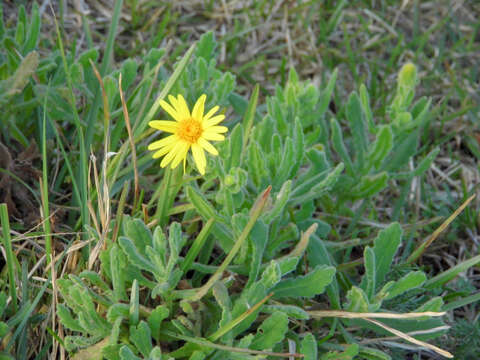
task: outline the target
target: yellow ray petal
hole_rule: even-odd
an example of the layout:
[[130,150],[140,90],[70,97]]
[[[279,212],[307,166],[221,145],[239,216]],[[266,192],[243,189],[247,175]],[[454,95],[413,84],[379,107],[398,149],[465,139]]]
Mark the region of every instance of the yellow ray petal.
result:
[[179,115],[182,118],[178,120],[180,121],[191,117],[191,113],[190,112],[187,104],[184,98],[180,93],[177,97],[177,108]]
[[148,123],[150,127],[163,131],[172,133],[176,132],[176,131],[178,127],[178,122],[173,121],[155,120]]
[[192,117],[196,119],[201,122],[202,120],[204,109],[204,107],[206,99],[206,95],[204,94],[202,94],[198,99],[194,106],[193,110],[192,111]]
[[160,106],[173,118],[177,121],[180,121],[181,119],[180,114],[169,104],[166,101],[162,100],[160,102]]
[[168,153],[162,160],[160,166],[163,168],[167,166],[173,159],[177,154],[178,149],[179,149],[182,147],[183,143],[182,141],[178,141]]
[[204,151],[200,146],[196,144],[192,144],[192,152],[195,163],[199,172],[203,175],[205,174],[206,163],[206,159]]
[[148,150],[155,150],[160,148],[171,144],[175,142],[177,139],[176,135],[171,135],[169,136],[164,138],[160,140],[154,142],[148,145]]
[[173,143],[166,146],[165,146],[159,150],[154,153],[152,157],[155,159],[159,158],[171,151],[172,149],[175,145],[175,143]]
[[211,133],[224,133],[228,131],[228,128],[224,126],[213,126],[206,128],[204,132]]
[[176,111],[178,112],[178,102],[176,98],[172,95],[168,95],[168,99],[171,104]]
[[218,115],[206,120],[204,118],[203,123],[203,125],[205,129],[212,126],[216,125],[225,119],[225,115]]
[[198,143],[200,146],[213,155],[218,155],[218,152],[216,148],[210,143],[206,140],[202,138],[199,138]]
[[219,110],[219,106],[214,106],[212,109],[207,112],[203,118],[204,121],[207,121],[211,117]]
[[202,138],[206,140],[212,140],[221,141],[225,139],[226,138],[222,135],[217,133],[211,132],[204,132],[201,138]]
[[183,142],[183,147],[179,148],[179,150],[177,150],[177,153],[171,164],[171,168],[173,169],[177,167],[179,165],[180,161],[184,159],[186,156],[189,148],[189,144]]

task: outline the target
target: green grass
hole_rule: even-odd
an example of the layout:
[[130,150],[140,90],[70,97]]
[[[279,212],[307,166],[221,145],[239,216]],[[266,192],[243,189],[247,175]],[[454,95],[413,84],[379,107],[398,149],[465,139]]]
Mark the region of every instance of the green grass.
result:
[[[459,214],[454,212],[477,191],[480,154],[478,85],[480,21],[474,16],[480,9],[476,2],[432,1],[364,1],[246,2],[180,1],[174,3],[128,0],[112,2],[112,8],[89,2],[84,13],[62,1],[54,9],[27,2],[2,2],[0,16],[0,211],[3,264],[0,281],[0,359],[42,359],[56,353],[57,358],[157,359],[176,358],[207,359],[251,359],[293,355],[311,359],[419,359],[432,357],[431,343],[464,359],[480,357],[479,341],[466,341],[467,335],[478,332],[478,255],[479,201],[476,197]],[[170,95],[184,94],[190,107],[203,92],[208,96],[205,111],[218,104],[229,129],[225,142],[214,142],[220,156],[208,156],[207,175],[200,176],[190,155],[185,169],[162,169],[146,146],[164,136],[147,127],[152,119],[171,119],[159,104]],[[417,320],[379,319],[381,323],[426,343],[414,344],[363,317],[347,320],[334,311],[369,313],[447,312],[447,316],[425,316]],[[403,64],[415,63],[416,76],[408,77]],[[318,319],[313,310],[331,311]]]

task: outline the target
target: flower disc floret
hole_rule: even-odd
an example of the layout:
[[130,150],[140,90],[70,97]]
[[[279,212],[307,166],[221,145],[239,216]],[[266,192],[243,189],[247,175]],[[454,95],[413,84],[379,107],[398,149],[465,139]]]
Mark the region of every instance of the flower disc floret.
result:
[[228,131],[227,127],[218,125],[226,117],[223,115],[214,115],[219,109],[218,105],[214,107],[204,115],[204,109],[206,98],[205,94],[201,95],[195,104],[191,113],[183,96],[179,94],[176,98],[170,94],[168,98],[170,103],[162,100],[159,105],[176,121],[160,120],[156,120],[149,122],[149,126],[156,129],[173,134],[155,142],[149,144],[148,149],[154,151],[153,158],[159,158],[164,156],[160,164],[161,167],[165,167],[170,164],[172,169],[176,168],[182,160],[185,168],[186,158],[189,150],[191,149],[194,161],[198,170],[202,175],[205,173],[206,163],[205,150],[213,155],[218,155],[218,151],[215,148],[209,141],[221,141],[226,138],[222,134]]

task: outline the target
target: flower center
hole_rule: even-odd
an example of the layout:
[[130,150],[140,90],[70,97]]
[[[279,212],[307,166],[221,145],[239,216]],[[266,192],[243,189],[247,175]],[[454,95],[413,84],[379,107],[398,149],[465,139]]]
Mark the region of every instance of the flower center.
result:
[[197,142],[201,135],[203,131],[202,127],[200,122],[195,119],[191,118],[187,118],[179,123],[178,131],[177,134],[179,138],[188,142],[192,144]]

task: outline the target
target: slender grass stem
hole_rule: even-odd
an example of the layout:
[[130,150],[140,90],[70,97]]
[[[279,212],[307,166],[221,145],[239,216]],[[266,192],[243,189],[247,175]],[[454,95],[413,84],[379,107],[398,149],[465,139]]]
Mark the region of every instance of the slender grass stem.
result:
[[16,313],[18,309],[17,304],[16,286],[15,271],[14,255],[11,242],[10,231],[10,226],[9,222],[8,209],[6,204],[2,203],[0,206],[0,221],[2,226],[3,234],[3,244],[5,249],[7,266],[9,279],[9,292],[12,300],[13,308],[14,312]]

